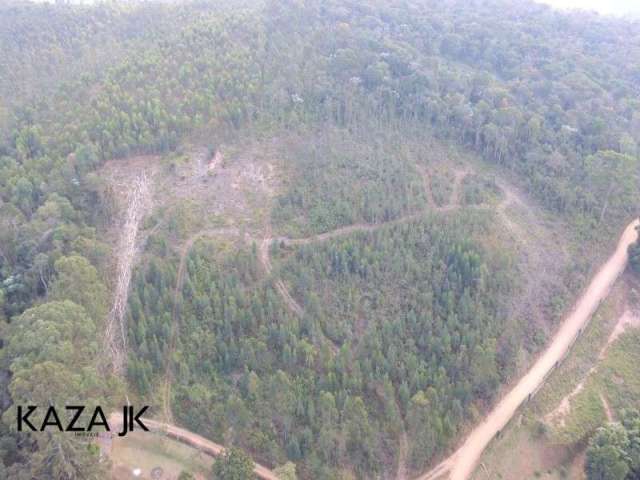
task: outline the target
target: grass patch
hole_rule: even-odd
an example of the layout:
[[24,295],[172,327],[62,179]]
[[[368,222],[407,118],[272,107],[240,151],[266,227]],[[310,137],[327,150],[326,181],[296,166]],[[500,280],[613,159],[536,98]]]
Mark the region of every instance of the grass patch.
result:
[[582,391],[571,399],[571,409],[562,427],[552,429],[549,436],[552,443],[571,445],[588,440],[594,431],[606,421],[606,414],[600,396],[599,389],[595,386],[593,381],[589,380]]
[[150,471],[158,466],[164,471],[163,478],[177,478],[181,471],[185,470],[195,473],[205,474],[210,471],[213,462],[213,458],[194,449],[158,433],[144,432],[131,432],[125,438],[114,437],[112,452],[112,463],[121,471],[123,467],[130,471],[136,468],[142,469],[142,478],[150,478]]
[[619,412],[624,409],[635,408],[640,408],[640,362],[640,330],[636,329],[627,331],[611,346],[606,357],[599,368],[596,376],[598,384],[602,386],[614,412]]
[[543,432],[537,430],[536,425],[530,424],[520,424],[516,421],[504,431],[499,442],[492,442],[483,456],[480,466],[471,479],[476,480],[519,480],[539,478],[550,480],[559,480],[565,478],[579,478],[575,476],[567,477],[567,473],[576,454],[571,448],[549,444]]

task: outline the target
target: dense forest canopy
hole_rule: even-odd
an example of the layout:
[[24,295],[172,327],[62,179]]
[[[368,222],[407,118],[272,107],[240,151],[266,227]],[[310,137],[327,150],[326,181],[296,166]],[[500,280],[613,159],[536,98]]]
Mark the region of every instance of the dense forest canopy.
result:
[[[421,469],[451,445],[460,431],[492,398],[514,363],[498,348],[509,325],[504,304],[516,276],[503,244],[486,240],[494,217],[479,209],[447,219],[424,214],[420,151],[411,145],[422,136],[453,145],[510,177],[548,212],[565,222],[579,239],[597,246],[637,211],[640,128],[640,22],[586,13],[565,13],[525,0],[297,0],[228,2],[200,0],[191,2],[112,2],[81,6],[10,1],[0,4],[0,300],[2,436],[0,476],[14,478],[100,479],[104,472],[92,444],[62,435],[36,439],[10,431],[16,403],[88,401],[116,405],[124,391],[148,401],[155,399],[169,359],[174,365],[173,411],[178,422],[218,441],[230,441],[272,467],[295,461],[299,478],[382,478],[399,458],[394,444],[407,426],[410,468]],[[106,233],[117,221],[100,170],[108,160],[153,154],[162,158],[223,139],[281,137],[295,133],[313,134],[315,141],[293,146],[285,172],[292,179],[278,193],[267,219],[277,235],[303,236],[320,234],[353,224],[378,224],[410,217],[411,221],[314,245],[272,245],[273,272],[265,278],[256,242],[236,241],[222,249],[217,242],[197,243],[188,257],[184,286],[177,291],[178,263],[175,235],[161,228],[149,237],[133,276],[128,303],[129,364],[124,378],[103,374],[99,341],[109,307],[114,244]],[[466,179],[464,203],[473,206],[500,197],[495,181]],[[305,311],[292,313],[277,291],[284,280]],[[176,316],[181,319],[174,351],[172,326]]]

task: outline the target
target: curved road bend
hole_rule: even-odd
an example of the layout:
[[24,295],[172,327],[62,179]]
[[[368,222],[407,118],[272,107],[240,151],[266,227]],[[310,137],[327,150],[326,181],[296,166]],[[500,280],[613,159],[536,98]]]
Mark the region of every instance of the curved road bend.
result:
[[[160,422],[154,420],[144,419],[144,424],[152,431],[162,432],[168,437],[199,450],[214,457],[219,455],[224,452],[225,448],[220,445],[210,441],[199,435],[173,425]],[[263,480],[279,480],[279,478],[269,469],[256,463],[254,468],[254,472],[257,477]],[[122,413],[112,413],[109,418],[109,424],[113,426],[118,426],[122,425]]]
[[592,279],[588,286],[576,303],[571,313],[567,316],[547,348],[530,369],[519,381],[514,388],[503,397],[488,415],[483,422],[470,433],[460,448],[450,457],[430,471],[421,476],[416,480],[431,480],[439,477],[449,470],[451,480],[467,480],[472,474],[482,453],[489,443],[506,425],[523,402],[542,385],[547,376],[557,363],[561,361],[572,345],[576,337],[587,324],[591,316],[609,292],[613,284],[626,267],[628,258],[627,249],[639,237],[636,228],[640,223],[637,218],[625,228],[614,252]]

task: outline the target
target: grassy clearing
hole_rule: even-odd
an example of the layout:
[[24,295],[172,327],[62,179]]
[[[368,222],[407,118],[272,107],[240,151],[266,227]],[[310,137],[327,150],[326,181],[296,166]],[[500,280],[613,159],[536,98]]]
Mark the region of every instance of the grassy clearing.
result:
[[526,417],[520,416],[503,434],[500,440],[492,443],[483,456],[479,467],[472,478],[476,480],[531,480],[541,478],[548,480],[559,480],[567,478],[575,479],[580,478],[572,466],[579,453],[574,449],[564,446],[553,445],[548,442],[542,429],[537,425],[527,422]]
[[213,462],[212,458],[190,447],[168,438],[161,434],[146,432],[133,432],[122,438],[115,437],[113,442],[112,455],[112,460],[114,467],[114,479],[126,478],[125,473],[137,468],[141,469],[142,475],[136,478],[150,479],[150,472],[157,467],[161,467],[164,473],[162,478],[177,478],[181,471],[185,470],[193,473],[205,475],[210,469]]
[[634,329],[626,332],[615,342],[609,350],[607,356],[598,370],[596,377],[596,382],[598,386],[602,387],[614,413],[630,408],[640,408],[640,367],[640,330]]
[[595,430],[606,422],[606,413],[600,397],[599,389],[594,386],[592,377],[588,379],[583,390],[572,398],[570,404],[570,409],[562,425],[551,427],[548,433],[548,438],[551,444],[570,445],[574,445],[587,442]]

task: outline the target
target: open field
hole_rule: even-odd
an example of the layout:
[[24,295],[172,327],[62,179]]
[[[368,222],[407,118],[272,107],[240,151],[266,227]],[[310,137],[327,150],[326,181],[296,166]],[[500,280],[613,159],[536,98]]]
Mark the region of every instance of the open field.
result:
[[114,439],[111,457],[113,465],[113,480],[127,480],[135,478],[132,473],[134,469],[141,469],[141,474],[140,478],[146,480],[151,478],[151,471],[159,466],[163,472],[162,479],[176,479],[182,471],[188,471],[204,478],[213,463],[213,458],[188,446],[167,437],[163,433],[131,432],[126,437]]

